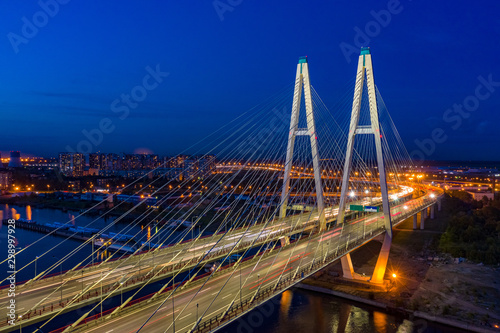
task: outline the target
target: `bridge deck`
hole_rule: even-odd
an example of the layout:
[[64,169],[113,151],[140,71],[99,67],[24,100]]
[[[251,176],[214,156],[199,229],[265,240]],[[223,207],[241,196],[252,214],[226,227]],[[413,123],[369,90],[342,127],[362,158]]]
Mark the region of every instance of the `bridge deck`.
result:
[[[385,231],[382,221],[382,213],[377,213],[355,220],[343,228],[340,226],[321,234],[312,235],[310,239],[298,242],[277,250],[270,254],[256,257],[242,265],[241,270],[223,270],[211,278],[188,284],[182,291],[178,290],[175,294],[176,331],[184,332],[189,331],[197,320],[196,311],[199,319],[205,312],[198,328],[202,331],[213,329],[215,326],[234,318],[294,284]],[[106,331],[119,328],[125,332],[132,327],[139,327],[171,292],[167,292],[152,302],[144,301],[124,308],[118,316],[107,320],[102,319],[89,321],[77,331]],[[426,195],[391,208],[394,224],[398,223],[435,202]],[[148,332],[164,332],[166,323],[172,324],[172,305],[169,301],[164,304],[148,324]],[[240,271],[242,291],[240,305]],[[231,311],[226,312],[231,305]]]

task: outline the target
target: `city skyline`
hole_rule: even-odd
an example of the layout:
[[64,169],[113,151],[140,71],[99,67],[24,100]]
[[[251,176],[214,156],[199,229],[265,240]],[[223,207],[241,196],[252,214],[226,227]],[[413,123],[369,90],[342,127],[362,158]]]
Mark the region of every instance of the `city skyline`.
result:
[[[492,55],[498,51],[498,45],[489,41],[497,40],[500,32],[494,18],[486,13],[499,11],[498,2],[488,1],[476,7],[449,1],[436,4],[401,1],[388,1],[359,10],[356,4],[346,3],[307,7],[287,6],[285,2],[268,3],[266,8],[245,2],[221,9],[210,2],[194,6],[185,3],[148,5],[124,2],[118,10],[110,4],[68,2],[52,9],[52,16],[29,34],[29,27],[40,11],[51,10],[36,4],[4,4],[11,14],[0,25],[0,30],[6,38],[0,44],[1,58],[4,65],[3,90],[0,94],[5,122],[9,124],[0,135],[0,151],[18,150],[27,155],[55,156],[60,152],[77,150],[78,144],[93,134],[92,151],[132,152],[142,150],[161,155],[176,155],[275,93],[294,80],[290,71],[299,56],[309,55],[312,80],[328,107],[333,108],[341,95],[349,90],[345,86],[355,70],[355,58],[360,46],[371,46],[377,54],[376,72],[381,78],[379,89],[383,92],[394,120],[409,151],[430,160],[495,160],[500,153],[500,146],[485,147],[497,137],[494,124],[499,121],[500,94],[496,91],[500,75]],[[280,27],[291,26],[300,17],[301,23],[297,33],[293,29],[283,31]],[[432,138],[435,128],[445,132],[438,142]],[[88,22],[91,16],[93,24],[82,30],[77,23]],[[135,94],[139,101],[133,102],[122,96]],[[113,13],[113,21],[107,19]]]

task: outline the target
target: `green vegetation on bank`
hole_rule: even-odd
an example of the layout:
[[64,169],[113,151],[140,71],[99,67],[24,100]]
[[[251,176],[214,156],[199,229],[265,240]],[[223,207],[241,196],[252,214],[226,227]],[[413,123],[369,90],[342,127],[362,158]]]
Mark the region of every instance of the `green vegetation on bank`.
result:
[[500,263],[500,199],[498,196],[493,200],[487,200],[486,198],[481,201],[475,201],[469,193],[461,191],[449,191],[443,201],[443,209],[449,217],[448,226],[445,233],[441,237],[439,246],[442,251],[450,253],[453,257],[463,257],[476,262],[481,262],[485,264],[496,264]]

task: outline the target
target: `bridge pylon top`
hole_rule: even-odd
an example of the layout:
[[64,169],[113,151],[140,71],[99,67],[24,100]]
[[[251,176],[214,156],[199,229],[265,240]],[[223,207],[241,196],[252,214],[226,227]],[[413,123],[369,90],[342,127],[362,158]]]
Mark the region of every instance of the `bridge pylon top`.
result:
[[370,52],[370,48],[368,47],[362,47],[361,50],[360,55],[364,55],[371,54]]

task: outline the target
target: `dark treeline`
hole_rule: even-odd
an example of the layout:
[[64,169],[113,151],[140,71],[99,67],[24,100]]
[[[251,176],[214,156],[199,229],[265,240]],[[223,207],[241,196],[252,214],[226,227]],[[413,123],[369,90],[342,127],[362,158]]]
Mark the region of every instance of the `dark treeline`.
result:
[[463,257],[476,262],[481,262],[485,264],[496,264],[500,263],[500,199],[497,195],[494,200],[489,200],[485,197],[480,201],[473,200],[469,193],[462,191],[452,191],[447,193],[443,203],[443,210],[449,217],[449,223],[446,231],[442,236],[440,242],[440,247],[442,251],[447,252],[456,257]]

